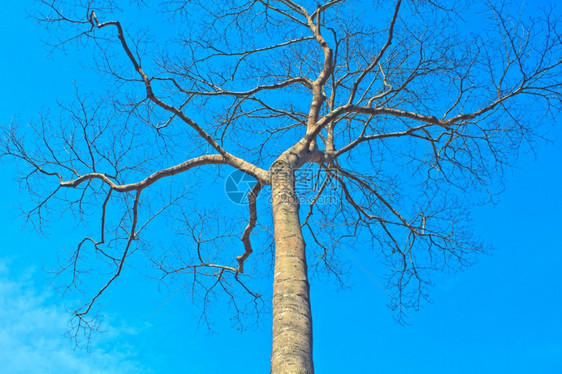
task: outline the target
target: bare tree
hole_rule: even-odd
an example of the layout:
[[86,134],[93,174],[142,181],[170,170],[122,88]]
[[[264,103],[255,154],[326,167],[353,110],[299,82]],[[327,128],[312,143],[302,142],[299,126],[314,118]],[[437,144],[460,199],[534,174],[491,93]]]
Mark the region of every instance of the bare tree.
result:
[[[3,156],[14,156],[28,169],[21,179],[39,202],[28,214],[40,226],[49,210],[69,209],[82,218],[95,213],[101,227],[99,234],[83,238],[60,273],[69,275],[68,290],[78,287],[87,259],[97,258],[99,266],[109,266],[110,276],[86,304],[76,310],[77,331],[93,323],[88,317],[105,290],[120,276],[127,259],[147,241],[159,239],[143,233],[155,218],[165,216],[176,221],[177,234],[193,243],[189,248],[165,242],[160,252],[145,252],[164,276],[192,276],[193,291],[202,297],[203,309],[216,293],[224,293],[239,316],[245,311],[240,290],[259,311],[261,297],[251,286],[251,276],[256,270],[252,242],[257,227],[274,239],[272,373],[313,373],[312,326],[308,276],[311,269],[322,268],[339,280],[346,247],[367,237],[389,267],[388,286],[399,319],[406,308],[417,308],[426,296],[432,270],[466,267],[484,247],[471,236],[466,217],[467,202],[493,196],[493,186],[524,142],[532,146],[538,125],[552,119],[560,110],[562,41],[555,15],[548,9],[526,18],[505,3],[466,4],[417,1],[376,2],[333,0],[321,4],[307,0],[184,1],[168,0],[152,6],[140,1],[123,12],[115,0],[42,0],[38,20],[52,31],[54,47],[67,48],[77,45],[92,51],[94,65],[103,75],[99,99],[77,94],[75,103],[62,107],[59,121],[45,117],[33,126],[32,140],[26,143],[17,128],[6,129],[2,139]],[[199,182],[208,187],[233,168],[253,178],[246,199],[246,221],[242,227],[217,217],[230,213],[228,207],[212,213],[189,201]],[[268,250],[261,240],[258,254],[267,258]],[[271,199],[259,198],[271,188]],[[304,179],[308,184],[304,191],[298,188]]]

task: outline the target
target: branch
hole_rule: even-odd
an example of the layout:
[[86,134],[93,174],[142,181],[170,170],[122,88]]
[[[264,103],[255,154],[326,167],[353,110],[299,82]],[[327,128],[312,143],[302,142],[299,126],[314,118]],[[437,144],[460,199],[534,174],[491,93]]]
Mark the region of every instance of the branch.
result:
[[119,21],[110,21],[103,23],[99,22],[95,13],[92,11],[90,19],[100,29],[110,26],[116,26],[118,33],[118,38],[131,63],[134,67],[136,72],[141,76],[148,98],[160,107],[169,112],[175,115],[186,123],[191,127],[216,150],[219,154],[223,156],[227,163],[234,167],[244,171],[263,182],[268,180],[267,172],[248,162],[229,153],[220,146],[202,127],[189,117],[181,110],[173,106],[168,104],[160,99],[154,94],[151,82],[152,79],[144,72],[131,50],[124,36],[123,29]]
[[392,43],[393,36],[394,32],[394,27],[397,19],[401,4],[401,0],[398,0],[396,4],[392,20],[389,27],[387,40],[385,44],[378,54],[373,60],[369,66],[362,71],[361,75],[357,78],[352,87],[349,99],[347,104],[352,104],[353,102],[359,85],[366,75],[376,67],[387,49]]
[[248,194],[249,204],[249,208],[250,216],[248,224],[243,233],[241,239],[244,244],[245,250],[244,254],[236,258],[239,264],[238,269],[239,273],[244,273],[244,262],[249,256],[253,252],[250,240],[250,235],[256,224],[257,220],[257,214],[256,201],[259,194],[263,186],[259,181]]
[[121,258],[116,272],[106,284],[100,290],[92,299],[84,311],[80,312],[76,311],[75,314],[78,318],[82,319],[83,316],[89,313],[95,302],[104,292],[120,275],[130,248],[132,241],[136,239],[136,227],[138,219],[138,204],[141,192],[139,189],[136,193],[134,202],[133,207],[133,214],[131,226],[129,233],[129,237]]

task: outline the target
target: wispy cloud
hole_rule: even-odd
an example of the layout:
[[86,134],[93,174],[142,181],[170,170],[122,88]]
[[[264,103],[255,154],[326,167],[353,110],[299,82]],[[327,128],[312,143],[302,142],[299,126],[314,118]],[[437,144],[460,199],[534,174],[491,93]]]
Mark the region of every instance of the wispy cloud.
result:
[[118,333],[104,337],[103,345],[94,341],[90,351],[75,350],[72,341],[63,335],[68,328],[69,314],[59,305],[52,302],[60,299],[50,297],[49,291],[39,289],[29,278],[21,275],[16,278],[8,269],[5,262],[0,260],[0,361],[2,365],[2,372],[14,374],[41,374],[52,373],[63,374],[68,373],[79,374],[150,373],[148,369],[144,368],[130,346],[123,345]]

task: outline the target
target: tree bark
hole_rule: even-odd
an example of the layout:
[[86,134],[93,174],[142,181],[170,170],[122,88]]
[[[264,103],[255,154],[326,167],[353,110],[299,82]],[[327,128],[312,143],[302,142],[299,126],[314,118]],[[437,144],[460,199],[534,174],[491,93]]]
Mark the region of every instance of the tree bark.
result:
[[312,354],[312,322],[305,245],[301,229],[299,215],[299,204],[295,191],[295,180],[293,168],[286,161],[278,160],[272,165],[271,172],[272,195],[275,243],[275,260],[273,292],[273,342],[271,362],[271,373],[276,374],[307,374],[314,373]]

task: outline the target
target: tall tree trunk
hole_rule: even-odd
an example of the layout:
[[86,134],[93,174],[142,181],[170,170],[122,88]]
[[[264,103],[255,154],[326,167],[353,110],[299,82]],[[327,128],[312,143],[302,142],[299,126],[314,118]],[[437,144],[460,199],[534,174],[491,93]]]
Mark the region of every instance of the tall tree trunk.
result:
[[312,354],[312,317],[311,312],[305,246],[300,224],[299,213],[299,203],[295,192],[294,173],[292,167],[284,161],[277,160],[271,167],[273,212],[275,243],[275,262],[273,292],[273,344],[271,362],[271,373],[276,374],[307,374],[314,373]]

